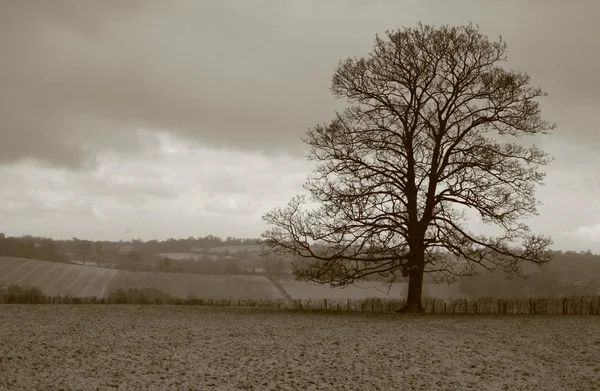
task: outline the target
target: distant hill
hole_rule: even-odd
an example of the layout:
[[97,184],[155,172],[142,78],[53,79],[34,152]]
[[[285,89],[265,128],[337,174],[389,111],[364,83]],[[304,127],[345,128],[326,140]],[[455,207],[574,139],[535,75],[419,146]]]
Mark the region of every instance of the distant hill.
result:
[[0,288],[10,285],[27,285],[39,287],[46,295],[56,296],[68,294],[75,297],[102,297],[106,295],[110,282],[119,271],[114,269],[101,268],[95,267],[19,258],[0,257]]
[[115,289],[140,288],[152,288],[160,290],[176,298],[186,298],[191,295],[201,298],[224,299],[279,299],[284,298],[274,284],[266,277],[255,275],[209,275],[147,272],[133,272],[129,271],[18,258],[0,257],[0,288],[6,287],[13,284],[35,286],[39,288],[47,295],[63,295],[68,294],[74,297],[103,297]]

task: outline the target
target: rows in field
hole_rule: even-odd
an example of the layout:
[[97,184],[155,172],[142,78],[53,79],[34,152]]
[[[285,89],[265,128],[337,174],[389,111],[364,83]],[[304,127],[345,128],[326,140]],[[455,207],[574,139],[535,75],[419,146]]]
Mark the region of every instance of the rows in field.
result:
[[[253,275],[209,275],[120,271],[94,267],[15,258],[0,257],[0,287],[13,284],[38,286],[46,295],[63,295],[68,292],[71,296],[86,297],[92,296],[103,297],[115,289],[140,288],[151,288],[160,290],[176,298],[186,298],[193,296],[200,298],[223,299],[281,299],[285,297],[270,280],[263,276]],[[359,300],[369,298],[396,299],[406,297],[406,283],[394,283],[388,293],[387,287],[377,282],[364,282],[344,288],[331,288],[326,285],[320,285],[290,280],[280,282],[281,287],[294,299],[346,299]],[[425,284],[424,289],[424,296],[442,299],[458,299],[467,297],[454,286]]]
[[117,289],[140,288],[150,288],[160,290],[176,298],[186,298],[193,296],[199,298],[222,299],[279,299],[283,298],[275,285],[264,276],[226,275],[209,275],[166,273],[136,272],[60,263],[16,258],[0,257],[0,287],[11,285],[27,285],[39,287],[46,295],[52,296],[68,294],[75,297],[104,297],[109,293]]
[[170,273],[134,272],[121,271],[111,282],[108,288],[109,291],[118,289],[137,288],[151,288],[158,289],[176,298],[187,298],[192,295],[198,298],[225,299],[283,299],[276,286],[263,276],[229,275],[211,275]]
[[66,294],[79,297],[103,297],[107,292],[108,285],[113,277],[117,274],[118,270],[91,267],[18,258],[0,257],[0,287],[5,287],[9,285],[35,286],[42,290],[46,295],[55,296]]

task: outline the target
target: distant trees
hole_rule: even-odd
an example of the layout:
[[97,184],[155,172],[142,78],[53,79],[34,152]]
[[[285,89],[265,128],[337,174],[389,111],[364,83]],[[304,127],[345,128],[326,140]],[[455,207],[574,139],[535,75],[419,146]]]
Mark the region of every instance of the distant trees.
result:
[[88,240],[78,240],[80,239],[73,237],[73,241],[76,245],[80,256],[83,263],[85,265],[89,258],[92,254],[92,242]]
[[[420,25],[387,33],[385,38],[377,37],[369,58],[350,58],[341,62],[333,74],[331,89],[337,98],[346,98],[351,105],[327,124],[319,125],[309,131],[304,141],[310,147],[309,159],[318,165],[304,187],[311,197],[300,196],[293,198],[286,207],[273,209],[262,217],[271,227],[262,235],[271,253],[290,256],[297,255],[306,259],[293,270],[298,279],[343,286],[372,275],[381,275],[391,284],[400,275],[409,278],[405,312],[423,312],[421,300],[425,272],[448,278],[472,274],[475,265],[520,276],[523,263],[546,264],[551,260],[550,238],[530,233],[523,219],[536,214],[535,187],[542,183],[545,173],[538,171],[551,160],[546,152],[525,142],[521,137],[545,133],[555,126],[543,120],[537,99],[546,95],[540,88],[531,85],[528,74],[505,70],[500,65],[506,58],[506,44],[501,40],[491,41],[473,26],[436,27]],[[485,224],[494,225],[503,232],[497,236],[478,235],[468,230],[466,210],[475,211]]]
[[104,243],[101,241],[97,241],[93,242],[93,249],[96,257],[96,261],[99,263],[103,263],[104,259],[103,257],[104,255]]
[[170,272],[171,268],[172,261],[170,258],[166,257],[161,257],[158,262],[157,264],[157,268],[159,272]]
[[27,236],[23,237],[8,237],[4,234],[0,234],[0,256],[6,256],[44,260],[56,262],[64,262],[65,256],[63,249],[53,239]]
[[130,251],[125,255],[125,257],[126,261],[130,267],[133,272],[135,272],[138,265],[141,261],[142,258],[140,253],[136,250],[135,249]]

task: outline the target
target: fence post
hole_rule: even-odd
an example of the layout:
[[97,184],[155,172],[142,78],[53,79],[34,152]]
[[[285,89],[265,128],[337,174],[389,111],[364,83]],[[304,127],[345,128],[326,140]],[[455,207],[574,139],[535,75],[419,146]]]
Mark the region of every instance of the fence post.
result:
[[529,299],[529,314],[533,314],[534,313],[533,302],[531,296]]
[[371,312],[374,312],[374,308],[375,300],[373,297],[372,301]]
[[347,299],[347,311],[350,311],[350,299]]
[[327,299],[324,299],[324,309],[327,310]]

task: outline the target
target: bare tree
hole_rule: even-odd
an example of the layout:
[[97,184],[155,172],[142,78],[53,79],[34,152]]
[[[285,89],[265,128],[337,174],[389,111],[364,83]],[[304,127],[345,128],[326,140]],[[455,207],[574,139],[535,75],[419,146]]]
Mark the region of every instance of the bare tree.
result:
[[92,250],[92,242],[88,240],[79,240],[75,238],[72,240],[76,241],[78,247],[81,254],[83,264],[85,265],[88,258],[91,254]]
[[102,264],[104,260],[104,242],[100,241],[95,241],[93,244],[93,248],[96,255],[96,257],[97,263]]
[[140,263],[141,259],[141,255],[136,249],[129,251],[126,255],[126,259],[130,266],[133,272],[137,271],[136,270],[137,265]]
[[[406,305],[402,312],[423,312],[421,301],[424,272],[450,279],[454,276],[471,275],[478,264],[489,270],[499,269],[511,275],[522,275],[522,260],[542,265],[550,261],[551,238],[531,234],[523,219],[537,214],[534,185],[541,184],[545,174],[537,170],[551,161],[547,153],[521,139],[525,135],[545,134],[555,126],[541,119],[539,103],[534,99],[547,95],[538,87],[530,86],[528,74],[505,70],[499,66],[506,58],[506,45],[502,39],[491,41],[475,26],[435,27],[421,25],[386,33],[386,40],[377,36],[369,58],[349,59],[340,62],[333,75],[331,89],[337,98],[346,98],[350,106],[329,123],[310,129],[304,141],[311,147],[308,158],[317,164],[305,187],[312,197],[296,196],[286,207],[273,209],[262,217],[271,226],[262,236],[271,253],[304,256],[305,261],[293,267],[297,279],[343,286],[370,275],[379,274],[391,284],[399,274],[409,279]],[[477,235],[466,227],[467,209],[477,212],[483,222],[501,228],[502,234],[495,236]]]

